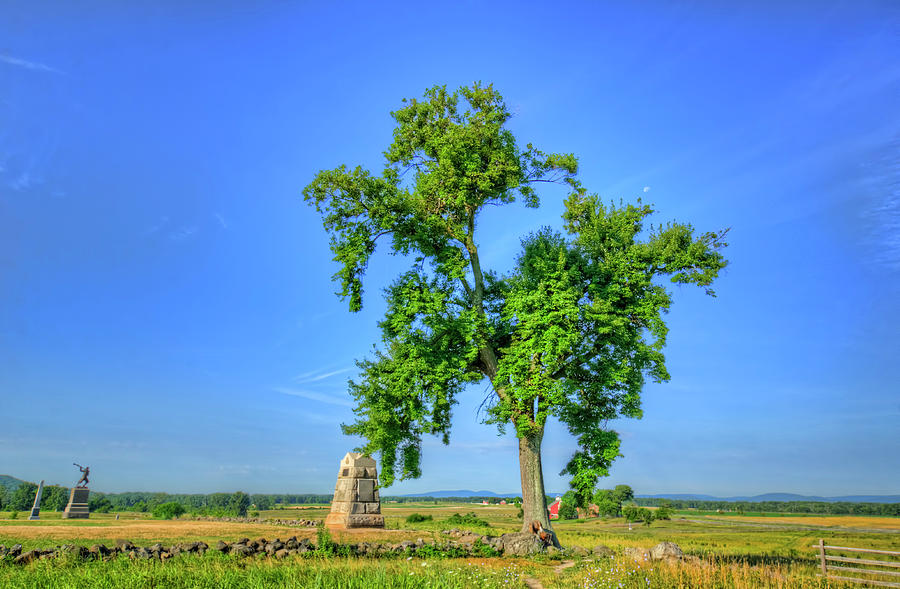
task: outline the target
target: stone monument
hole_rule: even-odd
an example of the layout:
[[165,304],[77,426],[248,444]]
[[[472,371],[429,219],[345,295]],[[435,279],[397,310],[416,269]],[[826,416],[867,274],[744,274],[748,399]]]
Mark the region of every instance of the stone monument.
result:
[[380,509],[380,497],[377,488],[377,474],[376,463],[373,458],[357,453],[347,453],[341,462],[331,510],[325,521],[325,526],[330,529],[371,528],[384,528],[384,519]]
[[78,467],[82,475],[75,487],[71,489],[69,500],[62,515],[63,519],[89,519],[89,513],[88,501],[89,497],[89,490],[87,487],[90,468],[73,463],[74,465]]
[[40,504],[44,482],[42,479],[37,490],[35,500],[32,508],[31,513],[28,519],[31,520],[39,520]]

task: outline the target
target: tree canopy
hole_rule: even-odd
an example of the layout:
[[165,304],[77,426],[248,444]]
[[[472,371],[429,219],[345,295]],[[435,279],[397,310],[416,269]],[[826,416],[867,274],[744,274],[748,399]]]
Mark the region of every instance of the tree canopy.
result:
[[[710,285],[727,263],[720,252],[726,231],[696,234],[691,225],[674,222],[658,226],[647,224],[653,208],[641,202],[615,205],[587,192],[577,178],[578,162],[574,154],[542,152],[528,143],[523,150],[505,125],[510,116],[502,97],[490,86],[475,84],[450,93],[443,85],[428,89],[423,100],[408,100],[392,115],[397,124],[380,175],[344,166],[320,172],[303,191],[305,200],[320,213],[339,267],[335,277],[352,312],[363,305],[363,276],[377,245],[409,257],[412,266],[386,289],[387,311],[380,324],[383,342],[369,358],[358,360],[359,376],[348,384],[356,403],[356,422],[343,426],[344,433],[364,437],[363,452],[380,454],[382,484],[419,476],[422,435],[438,435],[448,444],[453,406],[465,386],[488,379],[491,395],[486,419],[500,428],[512,427],[519,439],[526,526],[534,518],[548,524],[539,449],[547,419],[557,417],[577,439],[578,448],[565,468],[576,490],[588,497],[619,453],[618,434],[606,426],[610,419],[641,416],[640,392],[647,378],[657,382],[669,379],[663,352],[668,328],[662,318],[672,303],[671,295],[659,279],[701,286],[712,296]],[[513,270],[505,275],[481,267],[476,231],[480,213],[489,205],[505,206],[520,198],[528,208],[541,204],[535,186],[552,182],[569,187],[561,233],[548,227],[525,237]]]

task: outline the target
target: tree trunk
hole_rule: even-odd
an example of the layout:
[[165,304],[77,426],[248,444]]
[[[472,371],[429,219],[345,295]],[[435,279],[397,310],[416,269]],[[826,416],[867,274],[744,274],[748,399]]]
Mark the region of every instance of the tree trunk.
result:
[[553,545],[559,548],[559,543],[550,523],[543,478],[541,460],[541,447],[543,435],[543,428],[538,433],[519,438],[519,449],[520,471],[522,487],[523,510],[524,514],[522,531],[531,531],[532,521],[538,521],[547,533],[551,533]]

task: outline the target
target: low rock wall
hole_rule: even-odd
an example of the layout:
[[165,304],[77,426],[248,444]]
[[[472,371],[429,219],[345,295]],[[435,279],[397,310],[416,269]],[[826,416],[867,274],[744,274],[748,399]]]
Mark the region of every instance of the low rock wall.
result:
[[[100,544],[89,547],[69,545],[58,546],[54,548],[23,551],[20,543],[9,548],[0,544],[0,561],[5,560],[18,564],[26,564],[39,559],[56,558],[69,556],[82,560],[106,560],[120,556],[133,559],[165,561],[181,554],[203,554],[210,551],[246,557],[263,557],[284,558],[313,551],[317,548],[309,539],[293,536],[285,540],[260,538],[253,540],[244,538],[234,542],[219,541],[213,546],[197,541],[177,544],[167,547],[159,543],[148,546],[138,546],[127,540],[117,540],[113,548]],[[483,535],[456,529],[441,532],[447,538],[439,542],[425,542],[422,538],[394,543],[365,542],[332,545],[335,553],[348,556],[373,557],[402,554],[427,557],[440,555],[457,557],[498,555],[515,556],[527,556],[543,552],[560,552],[551,546],[546,546],[536,535],[526,532],[504,534],[500,536]],[[683,555],[677,545],[666,542],[659,544],[649,551],[641,549],[640,560],[682,559]],[[613,551],[604,546],[597,546],[590,552],[580,547],[574,547],[569,551],[572,556],[613,556]],[[638,556],[635,549],[626,549],[626,557],[633,558]]]

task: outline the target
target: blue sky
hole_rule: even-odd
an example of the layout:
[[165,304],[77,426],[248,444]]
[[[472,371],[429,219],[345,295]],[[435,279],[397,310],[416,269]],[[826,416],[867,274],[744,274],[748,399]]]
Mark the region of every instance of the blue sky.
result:
[[[482,3],[120,2],[19,2],[5,2],[0,30],[0,473],[72,485],[79,475],[71,462],[91,465],[96,490],[331,492],[341,456],[355,445],[338,427],[352,418],[346,380],[377,339],[381,289],[405,266],[403,259],[377,256],[368,272],[366,307],[354,315],[337,299],[327,235],[299,194],[318,170],[345,163],[379,169],[392,132],[391,110],[430,86],[493,82],[515,114],[510,125],[522,145],[578,154],[585,186],[611,200],[643,198],[661,211],[656,219],[689,221],[702,231],[731,227],[728,267],[712,300],[694,289],[676,288],[667,356],[672,381],[644,389],[645,419],[618,422],[623,453],[602,485],[631,484],[638,493],[689,492],[729,495],[778,491],[828,495],[900,492],[900,197],[898,175],[900,60],[897,7],[871,2],[644,3],[630,7],[607,3]],[[426,441],[422,479],[397,483],[388,494],[464,488],[519,491],[516,440],[478,422],[483,384],[462,394],[449,447]],[[484,213],[479,245],[488,267],[509,269],[521,236],[545,224],[560,226],[561,191],[546,190],[538,211],[517,205]],[[557,475],[575,447],[559,424],[551,424],[544,441],[544,468],[548,491],[565,491],[568,482]]]

